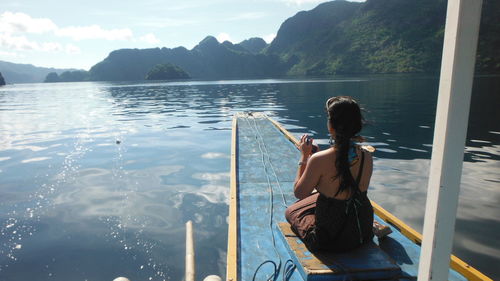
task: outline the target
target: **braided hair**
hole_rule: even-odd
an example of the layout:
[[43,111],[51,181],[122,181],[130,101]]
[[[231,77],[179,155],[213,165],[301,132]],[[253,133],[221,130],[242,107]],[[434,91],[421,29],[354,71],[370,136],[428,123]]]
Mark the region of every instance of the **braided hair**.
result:
[[349,152],[352,138],[353,140],[362,129],[363,119],[360,108],[355,100],[348,96],[331,97],[326,103],[326,110],[328,114],[328,120],[329,124],[334,130],[334,136],[332,136],[335,141],[333,145],[336,155],[335,166],[338,174],[334,177],[340,179],[340,183],[339,188],[335,196],[347,190],[350,190],[352,195],[358,189],[358,185],[354,179],[350,171]]

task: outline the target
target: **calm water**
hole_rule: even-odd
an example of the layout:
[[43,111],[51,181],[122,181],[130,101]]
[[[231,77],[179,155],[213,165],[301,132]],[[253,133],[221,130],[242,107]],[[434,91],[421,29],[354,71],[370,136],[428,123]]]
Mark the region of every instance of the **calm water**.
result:
[[[327,143],[325,114],[322,107],[329,95],[352,95],[366,108],[365,117],[369,123],[362,132],[377,149],[375,167],[370,194],[374,200],[418,230],[422,231],[424,207],[438,83],[437,78],[409,76],[376,76],[323,80],[266,80],[166,83],[84,83],[8,85],[0,90],[0,280],[111,280],[118,276],[126,276],[133,280],[182,280],[184,268],[184,222],[194,220],[197,261],[197,274],[200,279],[209,274],[225,275],[231,121],[233,113],[239,111],[263,111],[277,119],[295,134],[310,133],[322,144]],[[454,253],[494,278],[500,278],[500,241],[498,237],[500,226],[500,77],[482,77],[475,80],[454,246]]]

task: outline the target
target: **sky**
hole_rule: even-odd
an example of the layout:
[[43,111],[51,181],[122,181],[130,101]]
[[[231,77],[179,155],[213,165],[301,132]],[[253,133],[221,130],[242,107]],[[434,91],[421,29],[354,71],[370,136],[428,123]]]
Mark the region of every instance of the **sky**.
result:
[[[252,37],[260,37],[269,42],[274,38],[282,22],[302,10],[309,10],[326,1],[318,0],[143,0],[137,1],[119,0],[1,0],[0,13],[0,60],[46,67],[88,69],[105,58],[113,50],[124,48],[147,48],[164,47],[171,48],[182,46],[191,49],[208,35],[215,36],[220,43],[226,40],[237,43]],[[359,3],[365,0],[351,0]]]

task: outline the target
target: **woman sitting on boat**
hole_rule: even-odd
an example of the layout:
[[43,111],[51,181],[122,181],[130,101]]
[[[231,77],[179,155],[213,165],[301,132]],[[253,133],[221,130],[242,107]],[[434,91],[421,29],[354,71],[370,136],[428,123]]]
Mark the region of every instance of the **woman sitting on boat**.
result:
[[[371,153],[354,142],[362,128],[362,117],[360,108],[353,98],[345,96],[330,98],[326,103],[326,108],[328,115],[328,129],[331,136],[331,148],[312,154],[313,148],[312,140],[305,135],[301,138],[299,146],[301,157],[297,174],[294,185],[294,194],[300,200],[287,208],[285,215],[295,233],[303,240],[310,250],[349,251],[373,239],[373,208],[367,196],[367,191],[372,173],[373,163]],[[317,192],[313,193],[314,188]]]

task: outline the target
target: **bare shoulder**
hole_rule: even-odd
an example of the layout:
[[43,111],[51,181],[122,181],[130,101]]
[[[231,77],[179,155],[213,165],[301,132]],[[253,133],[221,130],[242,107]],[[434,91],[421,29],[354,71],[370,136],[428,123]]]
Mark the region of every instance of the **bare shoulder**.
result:
[[320,165],[325,162],[330,162],[332,161],[332,157],[335,157],[335,154],[334,154],[332,149],[327,149],[315,153],[310,157],[309,161],[311,161],[311,163],[315,163]]

